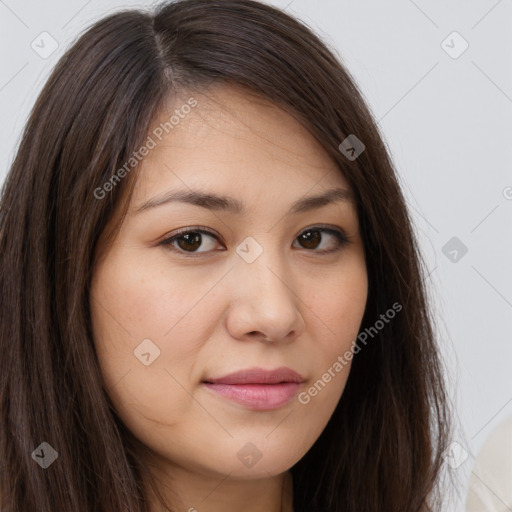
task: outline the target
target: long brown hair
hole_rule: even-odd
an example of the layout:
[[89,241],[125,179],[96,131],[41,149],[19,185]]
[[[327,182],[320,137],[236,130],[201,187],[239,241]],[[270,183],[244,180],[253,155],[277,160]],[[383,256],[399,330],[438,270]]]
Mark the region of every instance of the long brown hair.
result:
[[[425,282],[425,268],[389,154],[354,79],[329,49],[307,26],[276,8],[251,0],[180,0],[158,6],[153,12],[126,10],[108,16],[91,26],[61,58],[35,104],[2,191],[0,215],[0,342],[1,354],[0,507],[3,512],[147,512],[143,476],[148,474],[136,454],[137,442],[117,416],[103,386],[90,326],[89,289],[99,238],[123,202],[124,192],[133,190],[136,168],[100,200],[93,192],[104,185],[143,143],[160,108],[180,91],[206,91],[210,84],[236,83],[286,109],[321,143],[355,191],[369,279],[369,295],[361,327],[369,328],[396,302],[403,308],[355,355],[343,396],[321,436],[303,458],[292,467],[294,512],[416,512],[430,509],[441,510],[440,475],[451,424],[442,369]],[[352,133],[366,145],[363,153],[349,160],[339,146]],[[34,461],[45,442],[59,454],[57,460],[45,469]]]

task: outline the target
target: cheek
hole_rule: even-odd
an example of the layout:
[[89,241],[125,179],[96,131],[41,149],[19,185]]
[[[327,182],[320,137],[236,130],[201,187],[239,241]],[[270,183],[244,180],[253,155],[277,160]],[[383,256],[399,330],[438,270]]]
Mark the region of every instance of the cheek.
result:
[[[159,258],[155,258],[152,263],[141,252],[140,258],[137,254],[128,257],[116,257],[115,253],[97,269],[93,283],[91,306],[93,310],[93,321],[99,340],[109,338],[124,352],[131,353],[142,340],[149,338],[162,349],[187,352],[194,348],[194,340],[205,339],[201,328],[210,325],[208,312],[212,309],[208,294],[214,276],[207,276],[162,264]],[[189,328],[193,322],[193,331]],[[199,311],[201,320],[198,324]]]
[[352,351],[360,328],[366,305],[368,290],[366,266],[361,258],[353,258],[334,279],[322,281],[322,289],[315,290],[311,282],[308,305],[311,310],[311,325],[316,325],[315,332],[311,334],[316,348],[315,355],[314,374],[309,385],[298,398],[299,405],[308,409],[311,416],[316,418],[316,425],[325,425],[341,397],[349,375],[352,362]]
[[353,258],[337,273],[329,279],[319,279],[320,286],[311,280],[304,291],[304,296],[309,298],[306,302],[312,313],[311,320],[312,324],[317,326],[315,343],[321,350],[323,365],[329,366],[335,361],[337,356],[349,349],[352,343],[357,337],[366,306],[368,291],[368,284],[366,267],[362,258]]
[[195,417],[194,402],[191,398],[194,371],[200,349],[209,336],[208,328],[214,323],[207,298],[200,300],[208,290],[190,286],[196,280],[190,280],[184,273],[155,271],[135,259],[126,260],[112,258],[112,263],[107,262],[97,269],[91,291],[91,313],[95,345],[106,390],[120,419],[143,442],[157,446],[164,442],[170,428],[178,428],[184,418]]
[[95,346],[107,389],[118,405],[121,415],[123,410],[139,411],[147,416],[152,416],[148,404],[159,404],[159,410],[170,412],[167,419],[183,414],[190,401],[183,386],[188,387],[193,373],[200,349],[210,336],[210,330],[215,324],[215,313],[208,295],[208,281],[204,279],[192,279],[189,273],[157,269],[134,257],[124,259],[114,254],[97,268],[91,290],[91,312]]

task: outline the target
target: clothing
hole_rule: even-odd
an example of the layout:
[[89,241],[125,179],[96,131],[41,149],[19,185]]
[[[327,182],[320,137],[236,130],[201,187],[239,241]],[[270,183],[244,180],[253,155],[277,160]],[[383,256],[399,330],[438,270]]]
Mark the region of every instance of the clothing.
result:
[[512,512],[512,415],[496,427],[488,437],[478,455],[471,475],[466,504],[466,512]]

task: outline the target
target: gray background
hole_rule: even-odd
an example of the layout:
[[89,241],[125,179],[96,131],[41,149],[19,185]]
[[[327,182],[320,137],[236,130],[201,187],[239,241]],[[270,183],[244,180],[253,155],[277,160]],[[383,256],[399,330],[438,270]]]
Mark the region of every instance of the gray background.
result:
[[[377,121],[390,150],[406,195],[430,274],[428,278],[457,422],[458,462],[447,469],[459,482],[451,510],[462,511],[468,480],[476,454],[493,428],[512,414],[511,343],[512,319],[512,275],[509,269],[512,258],[512,175],[510,166],[512,149],[512,4],[506,0],[456,1],[396,0],[385,2],[361,0],[266,0],[303,20],[334,49],[357,81]],[[122,7],[150,6],[151,2],[62,0],[32,1],[0,0],[0,34],[1,56],[0,85],[0,184],[4,179],[29,112],[50,71],[64,51],[91,22]],[[48,59],[41,58],[30,46],[46,30],[60,45]],[[466,43],[470,46],[459,55]]]

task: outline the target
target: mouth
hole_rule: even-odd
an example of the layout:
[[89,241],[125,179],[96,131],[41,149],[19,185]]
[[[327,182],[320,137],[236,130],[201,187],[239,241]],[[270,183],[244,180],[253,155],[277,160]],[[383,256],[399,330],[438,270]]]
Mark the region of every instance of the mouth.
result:
[[214,393],[244,406],[252,410],[271,410],[284,406],[296,395],[305,379],[298,373],[286,367],[282,367],[275,370],[266,370],[259,368],[246,369],[217,378],[208,378],[202,381],[203,385]]

